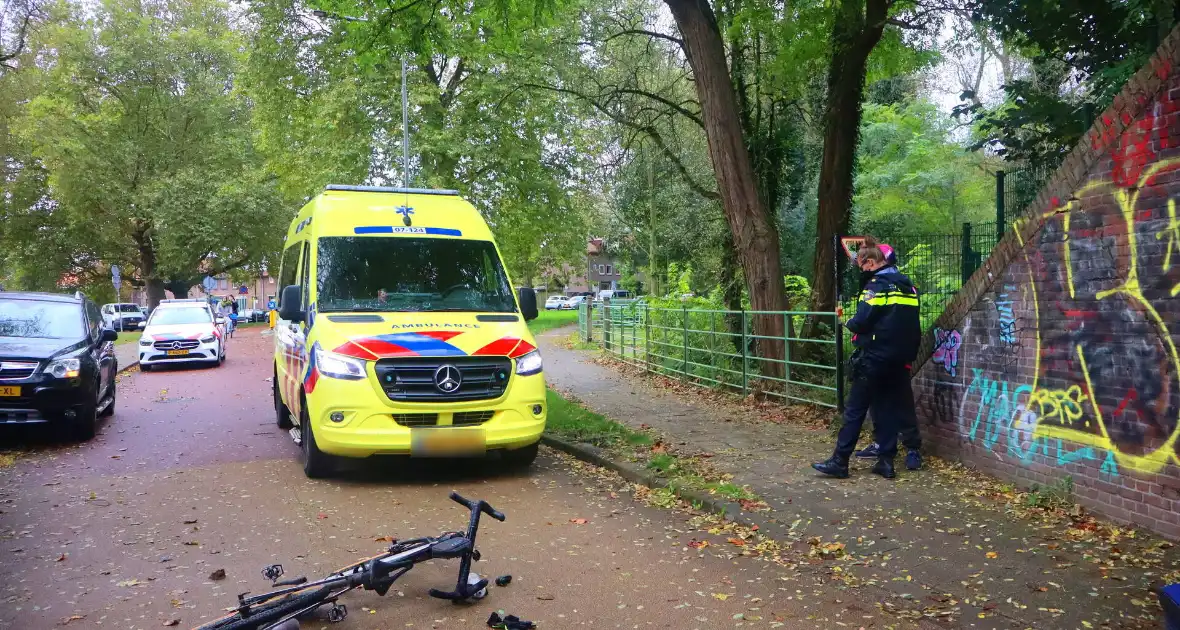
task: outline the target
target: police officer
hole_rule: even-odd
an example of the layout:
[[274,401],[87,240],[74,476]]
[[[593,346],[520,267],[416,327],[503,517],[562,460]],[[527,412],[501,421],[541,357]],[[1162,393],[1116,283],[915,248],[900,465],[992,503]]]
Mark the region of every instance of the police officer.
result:
[[[904,396],[900,410],[903,414],[899,417],[900,425],[900,439],[907,451],[905,463],[908,470],[919,470],[923,464],[920,452],[921,440],[916,415],[911,384],[907,382],[901,392]],[[874,442],[865,448],[855,452],[856,457],[864,459],[878,459],[880,450],[879,444]],[[886,264],[895,266],[899,263],[895,250],[887,244],[882,243],[878,245],[885,257]],[[875,422],[880,412],[874,408],[869,411]],[[870,277],[862,277],[860,290],[862,290]],[[912,366],[906,365],[907,371]]]
[[917,292],[911,281],[894,266],[887,263],[885,254],[870,236],[857,252],[856,262],[866,280],[855,315],[844,324],[853,333],[852,380],[844,410],[844,423],[839,432],[834,453],[828,460],[811,465],[818,472],[840,478],[848,477],[848,460],[853,454],[866,414],[871,407],[874,411],[874,435],[879,446],[878,460],[871,471],[886,478],[896,477],[893,462],[897,450],[898,432],[908,399],[902,391],[909,386],[909,366],[915,360],[921,336]]

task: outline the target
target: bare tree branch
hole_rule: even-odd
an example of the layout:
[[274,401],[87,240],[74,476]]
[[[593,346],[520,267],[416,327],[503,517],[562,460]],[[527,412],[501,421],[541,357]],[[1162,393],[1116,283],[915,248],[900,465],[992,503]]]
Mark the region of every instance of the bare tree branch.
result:
[[719,200],[720,196],[718,192],[706,188],[694,179],[678,155],[670,148],[654,125],[639,123],[632,120],[613,111],[603,103],[584,93],[573,89],[543,84],[528,83],[523,86],[572,95],[588,103],[616,123],[637,132],[641,132],[648,136],[676,168],[688,186],[703,198],[711,200]]
[[625,29],[609,36],[604,39],[603,43],[608,42],[616,38],[627,35],[644,35],[653,38],[666,40],[676,44],[683,50],[684,48],[684,43],[682,39],[667,34],[641,29]]

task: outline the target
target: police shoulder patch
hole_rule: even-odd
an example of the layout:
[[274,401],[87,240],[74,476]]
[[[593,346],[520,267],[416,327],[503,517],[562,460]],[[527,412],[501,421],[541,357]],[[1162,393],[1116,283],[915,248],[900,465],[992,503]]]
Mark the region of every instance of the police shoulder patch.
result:
[[862,295],[862,300],[867,302],[872,300],[876,296],[876,292],[872,290],[865,290]]

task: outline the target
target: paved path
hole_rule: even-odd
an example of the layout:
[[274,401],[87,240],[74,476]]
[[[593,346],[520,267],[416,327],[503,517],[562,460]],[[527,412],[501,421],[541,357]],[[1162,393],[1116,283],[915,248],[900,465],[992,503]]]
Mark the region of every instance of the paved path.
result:
[[[356,473],[332,480],[308,481],[296,463],[297,448],[274,424],[270,398],[269,339],[254,329],[234,338],[225,365],[214,368],[166,368],[145,374],[133,369],[121,376],[118,409],[90,443],[57,446],[46,435],[25,445],[17,463],[0,471],[0,629],[112,628],[120,630],[188,628],[216,616],[242,592],[265,589],[259,568],[281,561],[291,576],[323,573],[381,549],[377,537],[431,534],[464,526],[465,513],[445,498],[450,490],[486,499],[509,516],[505,524],[485,520],[479,540],[484,559],[475,568],[485,575],[513,574],[513,582],[472,607],[458,607],[426,596],[427,588],[451,586],[453,562],[431,562],[415,569],[385,598],[362,592],[346,596],[350,617],[339,629],[481,628],[491,611],[501,608],[549,628],[752,628],[915,627],[911,623],[880,612],[873,603],[811,574],[759,558],[739,557],[724,530],[711,534],[687,512],[653,508],[633,498],[619,481],[546,450],[529,473],[503,474],[492,465],[365,464]],[[687,544],[693,539],[713,542],[701,550]],[[224,580],[208,579],[218,568],[226,570]]]
[[734,476],[733,483],[749,486],[770,505],[774,520],[795,525],[801,537],[816,536],[846,543],[854,558],[843,574],[852,583],[878,584],[896,593],[926,600],[935,610],[961,609],[958,617],[965,626],[988,628],[1160,627],[1159,609],[1149,589],[1165,572],[1180,569],[1175,551],[1162,551],[1152,539],[1124,539],[1098,543],[1080,542],[1065,533],[1059,519],[1036,523],[1007,516],[997,502],[972,497],[975,493],[959,476],[931,470],[912,472],[899,469],[899,478],[890,482],[868,472],[871,463],[856,464],[850,480],[823,478],[808,466],[829,456],[835,439],[828,430],[772,421],[750,406],[702,396],[696,390],[598,362],[595,354],[570,349],[568,328],[550,332],[541,338],[548,382],[557,389],[572,394],[595,412],[637,428],[647,425],[664,434],[668,441],[685,454],[711,453],[708,462]]

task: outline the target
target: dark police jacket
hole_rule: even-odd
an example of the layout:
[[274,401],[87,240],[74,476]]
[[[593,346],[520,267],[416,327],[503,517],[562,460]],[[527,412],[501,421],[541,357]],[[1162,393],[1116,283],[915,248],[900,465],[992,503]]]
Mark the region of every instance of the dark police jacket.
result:
[[866,285],[861,294],[855,315],[844,325],[854,334],[853,343],[862,359],[875,364],[904,365],[912,363],[916,358],[921,338],[921,326],[919,316],[919,295],[909,278],[893,266],[881,268]]

